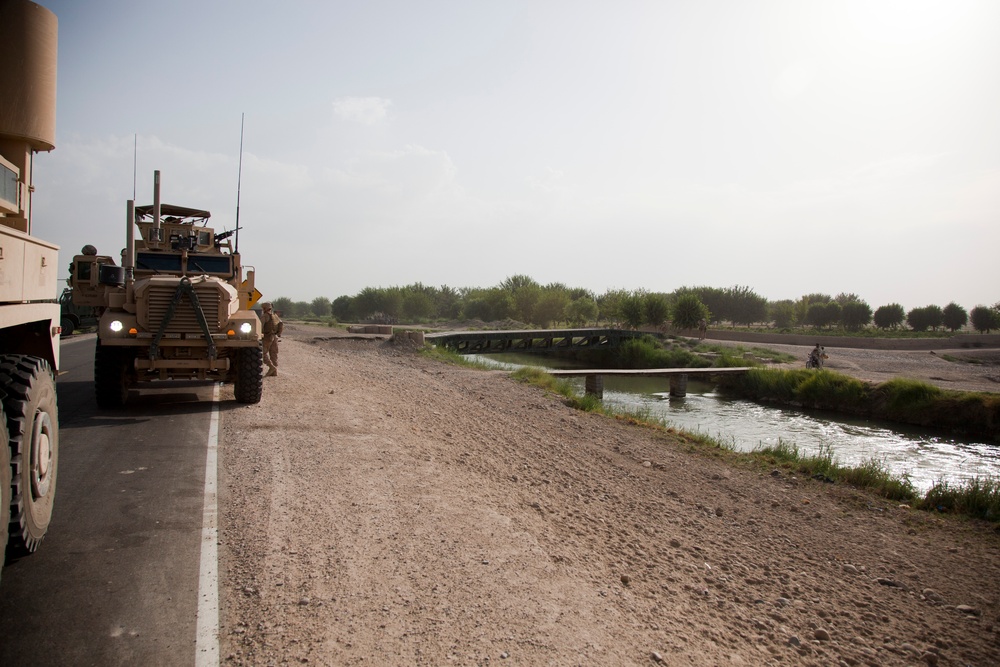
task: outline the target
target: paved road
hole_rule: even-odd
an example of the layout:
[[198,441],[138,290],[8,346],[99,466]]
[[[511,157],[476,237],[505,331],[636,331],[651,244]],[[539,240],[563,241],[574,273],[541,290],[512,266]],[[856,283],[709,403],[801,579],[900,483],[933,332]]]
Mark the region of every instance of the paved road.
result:
[[93,335],[68,339],[62,345],[62,368],[58,383],[60,419],[60,455],[55,512],[48,534],[38,552],[4,568],[0,589],[0,665],[194,665],[199,555],[201,538],[206,452],[212,406],[212,386],[205,383],[173,389],[147,389],[133,394],[125,411],[101,411],[94,402],[92,383]]

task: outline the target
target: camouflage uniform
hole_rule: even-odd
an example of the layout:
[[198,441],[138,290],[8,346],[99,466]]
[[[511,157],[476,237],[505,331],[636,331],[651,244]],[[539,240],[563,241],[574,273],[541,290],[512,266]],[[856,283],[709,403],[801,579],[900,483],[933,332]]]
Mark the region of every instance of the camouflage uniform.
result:
[[264,302],[262,306],[262,312],[261,317],[263,337],[263,360],[269,369],[265,376],[276,376],[278,364],[278,337],[283,333],[283,321],[272,311],[272,304]]

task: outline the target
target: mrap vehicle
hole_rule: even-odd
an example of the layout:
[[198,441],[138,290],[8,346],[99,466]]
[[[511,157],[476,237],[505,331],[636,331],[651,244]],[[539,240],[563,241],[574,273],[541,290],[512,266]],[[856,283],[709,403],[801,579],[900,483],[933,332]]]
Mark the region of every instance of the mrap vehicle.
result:
[[57,477],[59,432],[55,375],[59,366],[60,307],[57,301],[58,247],[34,236],[32,226],[33,169],[35,154],[55,148],[55,106],[58,21],[52,11],[26,0],[0,0],[0,397],[0,548],[6,547],[6,555],[15,556],[33,552],[41,543],[51,520]]
[[94,365],[96,401],[101,408],[123,407],[132,388],[149,381],[212,380],[234,384],[235,399],[242,403],[258,403],[262,394],[262,326],[251,306],[257,295],[253,271],[248,269],[246,280],[239,252],[231,244],[234,230],[218,233],[208,226],[209,211],[160,203],[160,171],[155,171],[153,205],[137,206],[129,199],[126,217],[126,243],[119,267],[111,256],[99,255],[93,246],[85,246],[82,253],[72,258],[70,282],[75,305],[101,308]]

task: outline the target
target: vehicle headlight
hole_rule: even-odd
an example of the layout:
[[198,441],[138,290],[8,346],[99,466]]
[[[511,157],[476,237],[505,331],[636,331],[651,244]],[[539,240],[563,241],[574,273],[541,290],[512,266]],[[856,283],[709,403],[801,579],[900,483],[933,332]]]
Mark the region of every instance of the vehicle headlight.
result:
[[112,332],[118,333],[122,331],[123,327],[123,323],[119,320],[113,320],[109,325]]
[[240,332],[244,334],[248,334],[252,331],[252,326],[250,322],[245,322],[240,325]]

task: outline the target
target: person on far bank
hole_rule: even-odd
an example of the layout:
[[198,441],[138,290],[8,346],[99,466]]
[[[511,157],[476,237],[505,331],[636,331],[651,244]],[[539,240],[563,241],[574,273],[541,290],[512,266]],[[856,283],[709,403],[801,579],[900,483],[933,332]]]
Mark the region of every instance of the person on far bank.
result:
[[283,323],[278,315],[274,313],[270,302],[261,303],[262,311],[261,315],[263,338],[263,360],[269,369],[265,377],[277,376],[278,358],[278,339],[283,333]]

